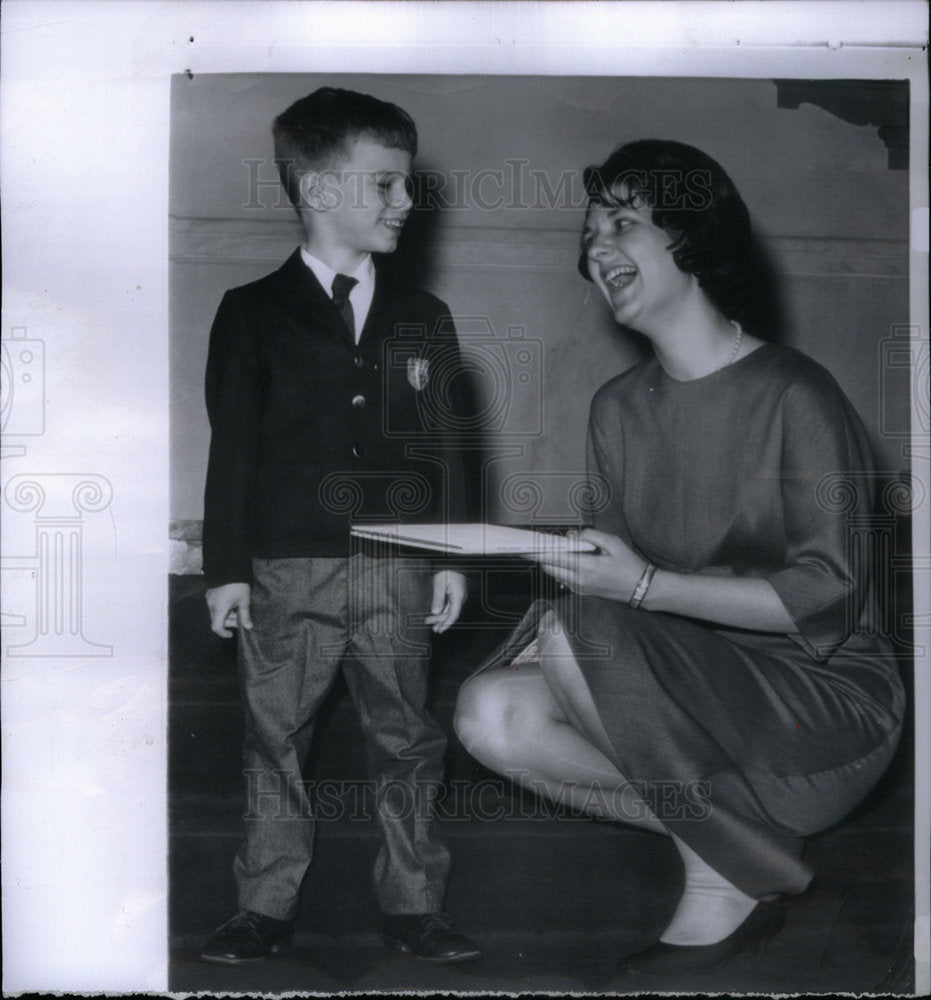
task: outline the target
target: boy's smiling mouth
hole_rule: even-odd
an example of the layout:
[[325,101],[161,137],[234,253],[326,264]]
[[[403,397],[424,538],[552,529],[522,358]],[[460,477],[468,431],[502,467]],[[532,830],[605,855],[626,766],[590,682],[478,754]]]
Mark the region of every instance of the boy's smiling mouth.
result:
[[393,218],[381,219],[380,222],[392,231],[400,232],[406,221],[406,217],[402,218]]

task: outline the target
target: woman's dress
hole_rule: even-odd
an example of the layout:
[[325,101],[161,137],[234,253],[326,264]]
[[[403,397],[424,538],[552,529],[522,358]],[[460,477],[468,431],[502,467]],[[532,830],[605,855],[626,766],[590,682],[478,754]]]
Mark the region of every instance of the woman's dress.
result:
[[482,669],[504,664],[528,641],[545,609],[556,609],[615,751],[614,763],[666,825],[725,877],[752,896],[803,891],[812,873],[800,858],[802,837],[832,825],[861,801],[886,768],[897,744],[904,707],[903,690],[891,647],[877,632],[869,568],[855,541],[871,517],[869,444],[858,417],[828,372],[794,349],[765,344],[723,370],[683,383],[668,376],[653,357],[605,384],[593,399],[588,436],[594,527],[618,535],[657,567],[675,572],[760,577],[770,581],[799,631],[791,635],[745,631],[669,614],[635,610],[617,601],[569,594],[555,603],[538,601],[506,644]]

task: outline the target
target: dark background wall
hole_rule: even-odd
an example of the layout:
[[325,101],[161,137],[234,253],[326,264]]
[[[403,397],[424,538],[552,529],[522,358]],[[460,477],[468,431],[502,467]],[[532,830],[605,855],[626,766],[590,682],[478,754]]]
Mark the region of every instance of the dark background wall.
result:
[[[582,218],[580,168],[603,159],[618,142],[644,137],[670,138],[694,144],[719,160],[737,184],[749,207],[777,282],[782,339],[828,366],[852,400],[871,433],[880,469],[892,474],[905,469],[900,436],[908,432],[908,379],[895,364],[896,333],[907,336],[908,171],[890,168],[888,151],[873,124],[854,124],[810,103],[781,109],[776,81],[731,79],[238,74],[176,77],[172,83],[171,216],[171,285],[172,528],[176,571],[194,570],[209,433],[201,394],[209,326],[223,290],[276,268],[302,239],[296,217],[276,188],[270,122],[287,104],[326,83],[361,90],[405,107],[418,124],[424,206],[413,215],[391,265],[447,301],[456,317],[492,427],[486,446],[493,457],[484,494],[488,520],[520,521],[571,514],[563,486],[582,471],[588,402],[597,386],[638,359],[638,346],[616,329],[603,303],[574,269]],[[522,470],[550,481],[543,508],[516,509],[504,488],[509,477]]]

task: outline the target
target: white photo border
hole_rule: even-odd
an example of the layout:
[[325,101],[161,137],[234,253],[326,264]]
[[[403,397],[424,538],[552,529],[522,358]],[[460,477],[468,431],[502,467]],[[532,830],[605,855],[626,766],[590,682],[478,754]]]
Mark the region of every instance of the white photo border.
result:
[[[928,160],[927,6],[922,2],[545,2],[176,2],[105,0],[6,0],[2,25],[3,335],[30,342],[30,356],[44,364],[40,416],[3,448],[3,496],[62,524],[82,545],[85,607],[76,609],[84,655],[3,658],[4,991],[141,992],[167,989],[167,820],[165,815],[167,644],[165,581],[168,565],[168,211],[170,84],[173,73],[422,73],[903,79],[911,82],[911,164]],[[929,992],[929,788],[920,778],[931,773],[931,686],[926,662],[916,665],[916,993]],[[928,338],[927,174],[912,167],[911,318],[916,351]],[[15,608],[32,585],[29,566],[15,561],[36,543],[11,520],[4,533],[3,607]],[[913,399],[913,475],[929,487],[929,444]],[[928,567],[929,524],[914,524],[916,566]],[[931,608],[930,573],[915,571],[915,608]],[[931,649],[927,616],[916,620],[917,644]]]

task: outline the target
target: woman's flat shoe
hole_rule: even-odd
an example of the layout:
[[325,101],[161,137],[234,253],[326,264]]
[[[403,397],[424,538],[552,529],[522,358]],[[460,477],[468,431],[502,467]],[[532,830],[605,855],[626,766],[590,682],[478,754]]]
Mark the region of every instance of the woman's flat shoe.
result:
[[637,974],[664,976],[700,972],[711,972],[721,967],[740,952],[752,945],[757,946],[780,929],[784,921],[784,905],[779,901],[760,901],[738,928],[722,941],[709,945],[693,946],[675,945],[659,941],[646,949],[627,957],[620,963],[624,972]]

